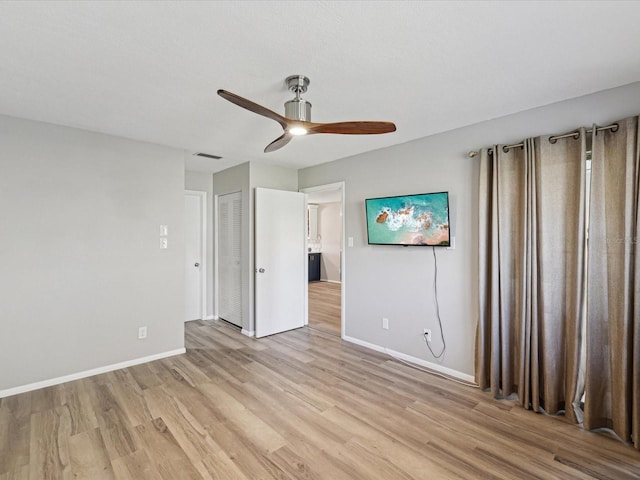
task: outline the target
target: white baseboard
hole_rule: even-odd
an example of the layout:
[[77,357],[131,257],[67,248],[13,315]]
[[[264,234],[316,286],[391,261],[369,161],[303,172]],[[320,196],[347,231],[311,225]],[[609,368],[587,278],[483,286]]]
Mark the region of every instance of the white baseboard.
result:
[[80,372],[24,385],[3,390],[0,390],[0,398],[6,397],[68,382],[128,367],[186,353],[186,348],[181,348],[174,350],[165,352],[122,362]]
[[213,315],[211,319],[214,320],[218,320],[220,319],[218,315]]
[[424,360],[419,358],[408,355],[374,344],[353,337],[345,336],[344,335],[343,340],[380,352],[385,353],[393,357],[418,365],[454,378],[470,383],[475,384],[475,378],[471,375],[436,364]]
[[209,315],[207,316],[202,320],[216,320],[219,318],[217,318],[213,315]]
[[255,332],[253,331],[247,330],[243,328],[242,327],[241,333],[246,336],[250,337],[254,337],[255,336]]
[[341,281],[330,280],[321,278],[320,281],[328,283],[339,284],[341,284]]

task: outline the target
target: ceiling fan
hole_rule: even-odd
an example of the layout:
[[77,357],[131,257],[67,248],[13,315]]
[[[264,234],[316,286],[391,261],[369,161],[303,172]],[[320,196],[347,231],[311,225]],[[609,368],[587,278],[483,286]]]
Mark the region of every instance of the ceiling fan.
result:
[[220,96],[233,103],[248,110],[276,121],[281,125],[284,131],[283,135],[272,142],[264,148],[265,153],[272,152],[281,148],[288,144],[294,136],[317,134],[343,134],[356,135],[389,133],[396,130],[395,124],[391,122],[373,121],[354,121],[330,123],[315,123],[310,121],[311,115],[311,103],[301,98],[302,94],[306,92],[310,82],[309,78],[303,75],[293,75],[286,78],[285,82],[288,87],[295,95],[294,99],[285,102],[285,117],[279,114],[251,101],[230,92],[221,89],[217,91]]

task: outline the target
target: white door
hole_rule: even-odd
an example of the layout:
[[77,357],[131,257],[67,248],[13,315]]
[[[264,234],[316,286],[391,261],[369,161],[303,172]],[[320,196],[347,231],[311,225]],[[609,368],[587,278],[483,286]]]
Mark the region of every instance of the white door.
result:
[[184,197],[185,207],[185,307],[184,320],[186,321],[203,318],[203,265],[203,233],[204,229],[203,220],[203,198],[198,194],[194,194],[186,193]]
[[262,337],[304,326],[305,302],[305,262],[307,258],[305,250],[306,224],[305,197],[304,193],[256,188],[255,197],[255,313],[256,337]]
[[219,300],[218,317],[238,326],[242,326],[242,251],[241,247],[242,207],[242,192],[236,192],[231,194],[219,195],[218,200],[218,295]]

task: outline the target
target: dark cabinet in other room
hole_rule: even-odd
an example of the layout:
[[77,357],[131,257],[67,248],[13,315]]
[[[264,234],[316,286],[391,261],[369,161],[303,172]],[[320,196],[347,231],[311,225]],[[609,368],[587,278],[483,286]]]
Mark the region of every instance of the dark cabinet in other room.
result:
[[310,253],[308,256],[308,282],[316,281],[320,281],[320,273],[321,253]]

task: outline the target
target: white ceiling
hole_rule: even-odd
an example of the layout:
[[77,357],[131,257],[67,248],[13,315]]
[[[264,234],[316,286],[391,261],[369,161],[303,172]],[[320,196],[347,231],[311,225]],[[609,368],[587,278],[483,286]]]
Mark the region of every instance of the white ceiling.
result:
[[[470,2],[364,1],[66,2],[1,2],[0,10],[0,114],[50,122],[223,156],[221,161],[188,157],[187,169],[213,172],[248,160],[305,167],[404,142],[481,121],[640,80],[640,43],[638,33],[640,2]],[[313,104],[313,121],[380,120],[396,122],[397,133],[368,136],[317,135],[296,139],[278,152],[263,154],[264,147],[282,133],[278,123],[248,112],[218,97],[215,90],[223,88],[284,114],[283,103],[292,96],[283,83],[285,76],[302,73],[312,79],[305,98]]]

